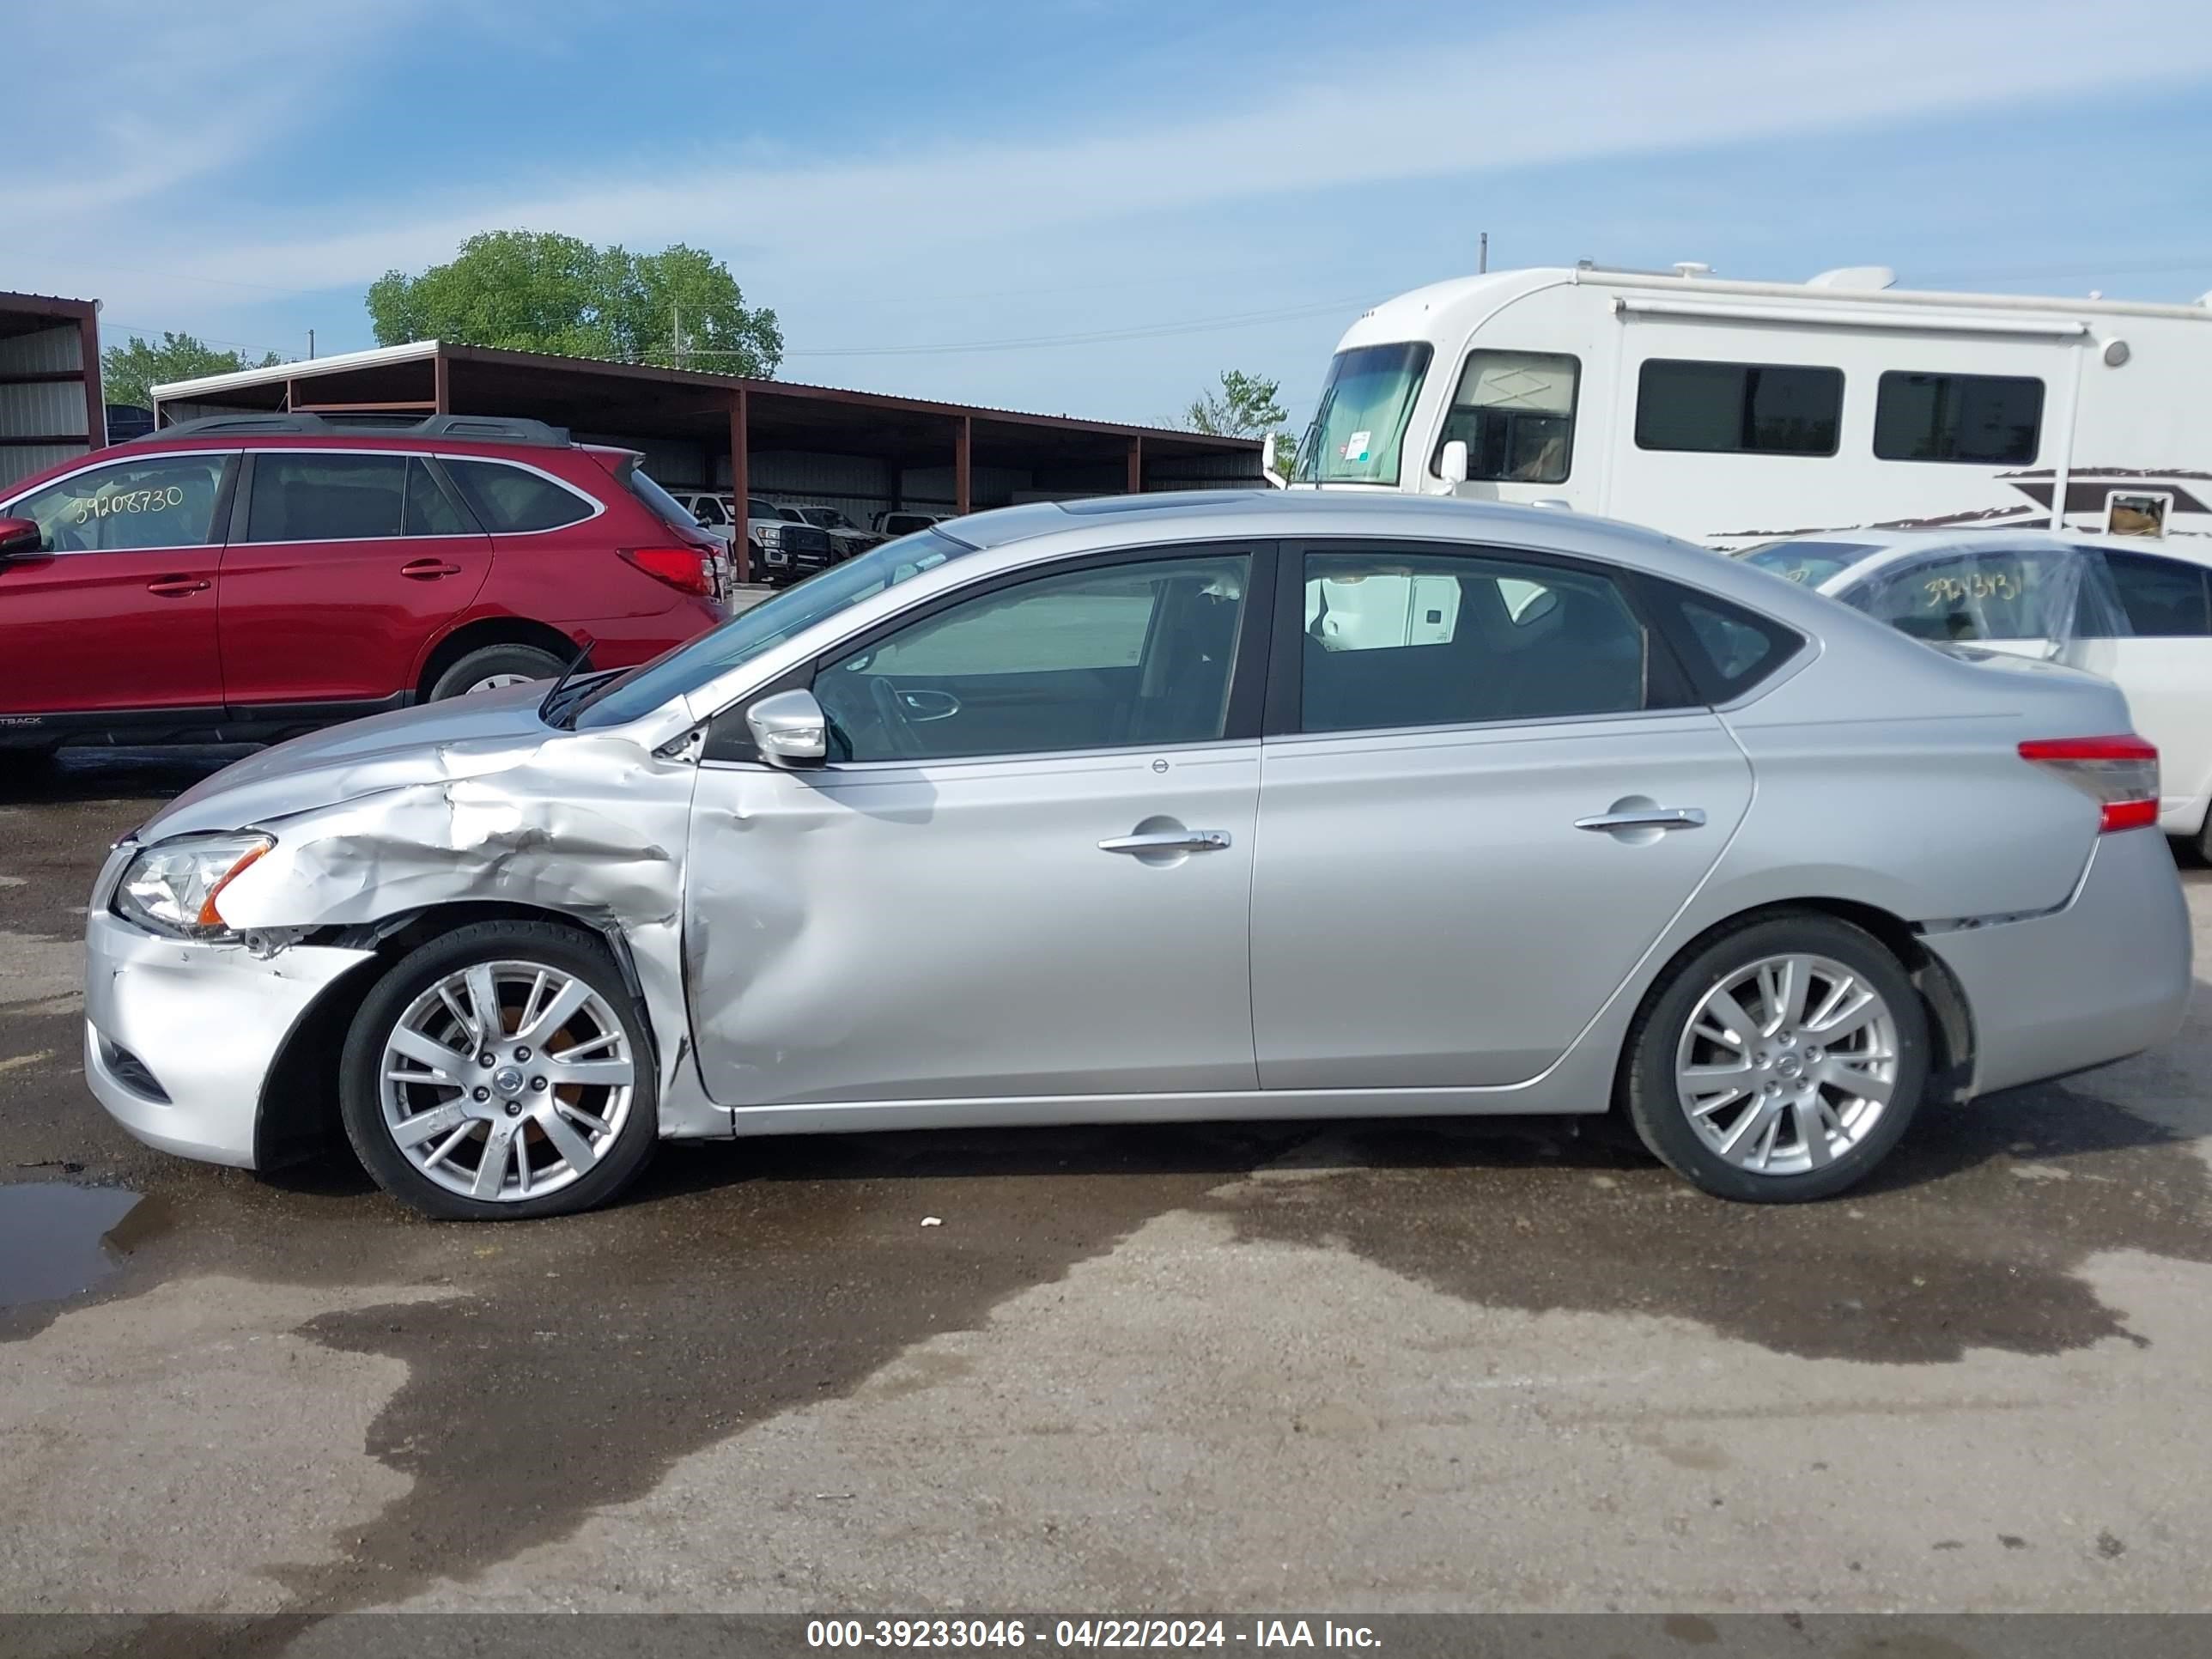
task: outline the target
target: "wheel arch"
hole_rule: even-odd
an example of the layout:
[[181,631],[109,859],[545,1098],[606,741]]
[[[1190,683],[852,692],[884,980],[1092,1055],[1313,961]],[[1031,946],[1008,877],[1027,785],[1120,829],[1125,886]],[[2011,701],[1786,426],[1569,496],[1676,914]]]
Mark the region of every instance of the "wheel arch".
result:
[[[1852,924],[1875,937],[1899,962],[1924,1006],[1933,1051],[1929,1058],[1926,1097],[1937,1100],[1960,1100],[1969,1091],[1974,1069],[1975,1042],[1971,1007],[1954,975],[1936,954],[1928,950],[1915,926],[1894,913],[1867,902],[1824,896],[1810,896],[1759,903],[1718,920],[1681,944],[1649,980],[1626,1030],[1637,1032],[1650,1008],[1664,994],[1680,965],[1726,935],[1760,923],[1796,915],[1824,916]],[[1620,1112],[1625,1102],[1634,1043],[1624,1040],[1616,1060],[1612,1099],[1613,1109]]]
[[659,1073],[658,1036],[629,943],[617,928],[576,914],[521,903],[481,900],[432,906],[343,931],[343,941],[375,952],[331,983],[289,1032],[264,1077],[255,1119],[255,1168],[267,1170],[346,1145],[338,1101],[340,1058],[348,1030],[374,988],[396,963],[423,944],[471,923],[491,921],[537,921],[562,926],[611,951],[654,1053],[651,1063]]
[[427,702],[438,678],[455,663],[475,650],[504,645],[519,645],[540,649],[564,660],[576,650],[576,641],[556,627],[523,617],[505,614],[474,618],[458,626],[435,641],[418,668],[413,690],[417,702]]

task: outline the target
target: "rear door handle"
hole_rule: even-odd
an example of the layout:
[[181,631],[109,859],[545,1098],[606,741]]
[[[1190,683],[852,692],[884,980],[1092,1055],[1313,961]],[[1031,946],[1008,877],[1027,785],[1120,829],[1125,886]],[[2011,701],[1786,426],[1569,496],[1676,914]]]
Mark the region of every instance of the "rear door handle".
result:
[[1576,819],[1575,827],[1583,830],[1607,831],[1624,829],[1652,828],[1662,830],[1703,827],[1708,820],[1705,810],[1692,807],[1653,807],[1611,811]]
[[180,597],[208,590],[212,585],[209,580],[179,575],[163,577],[148,584],[147,592],[163,597]]
[[401,566],[400,574],[416,580],[434,580],[462,574],[459,566],[433,558],[422,558]]
[[1131,854],[1173,851],[1194,852],[1225,849],[1231,845],[1231,837],[1227,831],[1178,830],[1141,833],[1102,840],[1097,843],[1100,849],[1111,853]]

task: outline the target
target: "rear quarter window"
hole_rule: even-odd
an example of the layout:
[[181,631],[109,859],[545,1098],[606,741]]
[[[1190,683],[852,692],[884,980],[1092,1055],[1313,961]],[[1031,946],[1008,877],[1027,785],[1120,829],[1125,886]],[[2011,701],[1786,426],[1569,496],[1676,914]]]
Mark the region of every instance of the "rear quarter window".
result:
[[1755,690],[1798,655],[1806,644],[1805,636],[1777,620],[1718,597],[1664,581],[1647,582],[1647,597],[1667,637],[1681,660],[1700,702],[1714,705],[1731,702]]
[[562,527],[593,517],[599,505],[542,474],[503,462],[446,458],[443,464],[483,526],[493,533],[525,533]]

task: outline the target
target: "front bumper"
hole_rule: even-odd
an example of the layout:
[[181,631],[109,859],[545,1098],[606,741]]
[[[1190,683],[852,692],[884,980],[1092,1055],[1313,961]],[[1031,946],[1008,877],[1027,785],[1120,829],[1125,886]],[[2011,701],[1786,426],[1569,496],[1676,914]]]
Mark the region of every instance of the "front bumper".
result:
[[256,1165],[256,1133],[265,1080],[282,1046],[301,1017],[331,982],[374,953],[327,946],[294,946],[263,961],[239,945],[210,945],[155,936],[108,914],[96,900],[87,927],[85,1078],[98,1100],[128,1132],[151,1146],[183,1156],[247,1169]]
[[1923,942],[1950,968],[1964,993],[1973,1024],[1976,1060],[1970,1091],[1978,1095],[2081,1070],[2142,1051],[2171,1039],[2182,1023],[2191,985],[2191,933],[2189,915],[2171,854],[2160,835],[2148,829],[2101,836],[2073,900],[2059,910],[2027,920],[1928,934]]

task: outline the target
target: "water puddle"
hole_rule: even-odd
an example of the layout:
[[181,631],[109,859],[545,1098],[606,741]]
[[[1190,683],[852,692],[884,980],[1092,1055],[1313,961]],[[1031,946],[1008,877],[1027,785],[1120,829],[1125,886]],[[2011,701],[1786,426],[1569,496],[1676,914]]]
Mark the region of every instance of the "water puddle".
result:
[[0,1308],[69,1297],[86,1292],[122,1265],[137,1245],[160,1230],[161,1207],[124,1188],[85,1187],[55,1182],[0,1183]]

